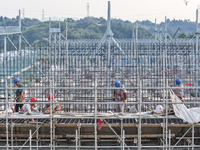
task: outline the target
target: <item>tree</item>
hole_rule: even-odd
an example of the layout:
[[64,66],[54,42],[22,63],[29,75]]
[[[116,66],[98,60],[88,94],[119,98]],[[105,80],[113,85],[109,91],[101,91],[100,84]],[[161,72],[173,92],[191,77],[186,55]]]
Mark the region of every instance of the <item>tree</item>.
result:
[[187,35],[184,33],[183,33],[179,35],[178,38],[187,38]]

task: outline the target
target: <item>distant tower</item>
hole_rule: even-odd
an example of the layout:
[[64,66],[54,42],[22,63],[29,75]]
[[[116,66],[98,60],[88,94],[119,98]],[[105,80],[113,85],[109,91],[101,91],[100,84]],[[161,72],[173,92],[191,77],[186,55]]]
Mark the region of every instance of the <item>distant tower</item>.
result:
[[91,16],[90,15],[89,10],[89,3],[87,3],[87,17]]
[[43,22],[45,18],[44,9],[42,9],[42,20]]
[[23,14],[22,12],[23,18],[24,20],[25,16],[25,8],[23,8]]

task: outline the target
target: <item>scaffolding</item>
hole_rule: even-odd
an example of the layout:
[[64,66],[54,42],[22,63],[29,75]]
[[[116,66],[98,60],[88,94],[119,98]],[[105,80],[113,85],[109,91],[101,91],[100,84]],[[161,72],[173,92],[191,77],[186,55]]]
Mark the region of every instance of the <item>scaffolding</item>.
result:
[[[81,150],[84,149],[121,149],[119,150],[132,149],[142,150],[149,149],[161,149],[165,150],[182,149],[190,149],[194,150],[200,148],[200,123],[188,124],[170,112],[173,103],[170,99],[169,90],[174,88],[176,78],[180,78],[184,86],[184,103],[188,108],[199,107],[200,102],[199,94],[200,90],[199,55],[198,9],[197,12],[197,31],[195,35],[192,39],[176,39],[168,38],[167,33],[167,21],[165,27],[164,33],[155,33],[155,38],[149,39],[138,39],[138,23],[136,26],[133,39],[114,39],[110,26],[110,1],[108,4],[108,20],[106,32],[101,40],[71,40],[61,35],[60,28],[51,28],[51,19],[49,22],[49,46],[27,47],[23,49],[17,49],[10,54],[7,49],[5,42],[4,52],[1,56],[1,63],[0,109],[5,112],[0,115],[0,145],[1,149],[38,149],[52,149],[50,150],[71,149]],[[46,104],[54,105],[56,103],[62,104],[63,111],[59,112],[50,111],[50,114],[44,114],[40,112],[30,115],[14,113],[10,113],[9,109],[17,103],[14,99],[14,94],[18,87],[13,86],[13,80],[14,76],[20,78],[20,82],[24,85],[25,97],[28,100],[35,96],[40,109]],[[121,80],[127,91],[127,103],[113,101],[114,84],[115,80]],[[116,112],[115,105],[120,103],[125,105],[125,116]],[[165,113],[161,114],[157,114],[153,113],[157,105],[161,105],[165,107]],[[53,94],[58,102],[48,102],[48,94]],[[103,120],[102,129],[98,130],[98,119]],[[36,123],[32,124],[26,122],[31,118],[35,119]],[[0,36],[2,33],[7,36],[7,32],[0,30]],[[137,109],[137,113],[133,111],[133,108]],[[155,26],[155,32],[157,32],[157,26]]]

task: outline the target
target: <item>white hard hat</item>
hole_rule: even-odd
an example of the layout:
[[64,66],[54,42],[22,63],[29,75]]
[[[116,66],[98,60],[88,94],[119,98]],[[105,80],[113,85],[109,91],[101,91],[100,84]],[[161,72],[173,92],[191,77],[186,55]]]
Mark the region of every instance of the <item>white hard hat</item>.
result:
[[164,109],[162,105],[157,105],[155,111],[158,113],[163,113],[164,111]]

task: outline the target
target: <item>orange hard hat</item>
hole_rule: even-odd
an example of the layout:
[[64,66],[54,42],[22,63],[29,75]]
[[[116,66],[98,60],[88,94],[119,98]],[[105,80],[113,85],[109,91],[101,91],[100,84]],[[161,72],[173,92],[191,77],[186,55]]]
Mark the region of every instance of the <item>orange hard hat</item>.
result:
[[51,101],[49,100],[53,100],[53,94],[52,94],[48,96],[48,100]]
[[34,96],[32,99],[31,97],[31,102],[37,102],[37,100]]

